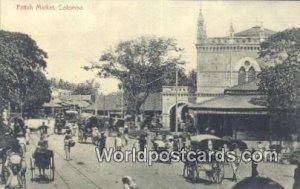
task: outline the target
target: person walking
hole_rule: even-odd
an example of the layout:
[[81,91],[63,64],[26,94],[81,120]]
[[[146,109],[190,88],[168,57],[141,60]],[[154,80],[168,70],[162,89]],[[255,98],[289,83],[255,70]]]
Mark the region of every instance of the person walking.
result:
[[139,138],[140,150],[143,151],[147,144],[147,135],[148,135],[146,131],[146,130],[142,133],[141,134]]
[[129,137],[129,128],[127,124],[125,124],[124,129],[124,133],[123,137],[124,135],[125,145],[128,145]]
[[[257,170],[258,164],[258,163],[252,160],[251,163],[251,177],[255,177],[259,175],[257,174],[259,174]],[[252,153],[256,152],[255,151],[254,147],[252,150]]]
[[293,189],[300,189],[300,160],[298,160],[297,165],[297,166],[294,171],[294,180]]
[[115,150],[117,151],[121,151],[122,150],[122,146],[123,148],[124,146],[122,142],[121,133],[118,133],[117,137],[115,137],[114,146],[115,146]]
[[137,138],[135,142],[133,144],[133,149],[135,149],[135,155],[137,158],[137,154],[140,150],[140,147],[139,138]]
[[39,126],[40,136],[40,140],[41,140],[46,138],[48,134],[48,128],[49,128],[46,124],[45,126],[45,122],[42,122],[42,124],[43,125]]
[[257,150],[261,152],[263,152],[265,149],[265,147],[260,140],[259,142],[258,140],[257,145]]
[[64,139],[64,147],[66,159],[67,161],[71,160],[70,154],[71,152],[71,146],[72,148],[75,144],[71,136],[72,135],[66,135]]
[[[232,172],[233,170],[233,176],[232,180],[235,182],[237,182],[238,178],[237,180],[237,172],[239,167],[240,161],[240,159],[239,159],[241,155],[240,151],[238,147],[238,144],[237,143],[233,143],[232,146],[233,146],[233,150],[235,153],[234,152],[235,156],[235,161],[233,162],[231,162]],[[224,150],[228,151],[228,147],[226,144],[224,147]]]
[[106,148],[106,137],[104,132],[101,132],[101,134],[98,141],[98,148],[100,153],[100,157],[101,155],[102,157],[103,149]]

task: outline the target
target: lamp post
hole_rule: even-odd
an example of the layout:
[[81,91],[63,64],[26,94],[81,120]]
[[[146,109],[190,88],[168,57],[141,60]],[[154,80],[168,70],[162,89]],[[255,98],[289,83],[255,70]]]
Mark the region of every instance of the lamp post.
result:
[[95,99],[95,113],[93,114],[98,115],[98,89],[96,90]]
[[178,109],[178,69],[176,68],[175,83],[175,104],[176,102],[175,109],[175,133],[179,132],[178,131],[178,111],[177,113]]
[[124,95],[123,86],[121,86],[121,118],[124,118]]

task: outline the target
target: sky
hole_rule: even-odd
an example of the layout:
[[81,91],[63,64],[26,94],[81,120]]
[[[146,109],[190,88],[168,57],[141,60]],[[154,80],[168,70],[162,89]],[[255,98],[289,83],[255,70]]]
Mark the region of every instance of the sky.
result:
[[[97,78],[96,73],[83,70],[82,67],[88,65],[93,61],[97,61],[102,53],[106,50],[112,48],[120,41],[131,40],[143,36],[157,36],[172,37],[177,40],[178,46],[185,49],[184,59],[188,62],[184,67],[189,70],[196,68],[196,51],[195,47],[197,26],[197,18],[201,7],[206,24],[208,37],[228,36],[230,22],[232,22],[236,32],[250,28],[263,22],[264,27],[276,31],[280,31],[293,27],[300,27],[300,2],[292,1],[189,1],[164,1],[160,0],[148,1],[140,1],[134,0],[128,1],[86,0],[1,0],[0,15],[1,29],[14,32],[20,32],[28,34],[37,42],[38,46],[48,53],[46,74],[48,78],[54,77],[77,83],[90,79]],[[111,79],[96,79],[100,83],[103,94],[117,90],[117,80]],[[83,7],[83,10],[59,10],[66,5]],[[35,10],[38,4],[45,6],[54,6],[55,10]],[[21,5],[33,6],[33,10],[20,10]]]

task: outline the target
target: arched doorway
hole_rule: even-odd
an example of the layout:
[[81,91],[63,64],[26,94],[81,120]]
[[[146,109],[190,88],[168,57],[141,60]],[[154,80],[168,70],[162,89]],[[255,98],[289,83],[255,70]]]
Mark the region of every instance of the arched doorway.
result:
[[254,80],[255,80],[256,76],[255,69],[252,67],[250,67],[248,71],[248,81],[250,82]]
[[[177,122],[178,124],[180,120],[186,121],[185,120],[185,116],[188,111],[187,104],[183,103],[178,103],[178,115],[180,116],[178,122]],[[175,132],[175,116],[176,118],[175,113],[176,105],[174,105],[170,110],[170,130],[171,132]],[[182,131],[183,127],[182,129],[180,126],[179,124],[178,131]]]
[[238,76],[238,85],[240,85],[246,83],[246,71],[244,67],[242,67],[239,69]]

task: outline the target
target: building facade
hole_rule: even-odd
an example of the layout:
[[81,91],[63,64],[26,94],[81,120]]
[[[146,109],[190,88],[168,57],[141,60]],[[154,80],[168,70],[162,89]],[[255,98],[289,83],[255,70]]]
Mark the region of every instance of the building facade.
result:
[[[178,113],[178,117],[182,120],[184,113],[183,111],[188,111],[184,107],[205,102],[224,95],[224,90],[238,85],[242,86],[247,83],[254,81],[264,65],[258,58],[258,53],[260,50],[260,44],[264,41],[271,35],[275,33],[274,31],[264,28],[262,24],[259,26],[255,26],[243,31],[235,32],[233,23],[229,24],[228,35],[223,37],[208,37],[207,34],[205,20],[202,13],[202,10],[200,9],[197,21],[197,37],[195,45],[197,50],[197,91],[193,94],[188,93],[188,90],[184,91],[184,87],[179,87],[177,90]],[[163,118],[164,126],[173,130],[174,118],[174,108],[176,104],[176,90],[171,87],[164,87],[162,95],[163,103]]]
[[197,40],[196,44],[197,54],[197,102],[202,102],[207,99],[202,97],[214,97],[222,94],[225,89],[239,84],[243,84],[255,80],[258,72],[259,74],[262,64],[258,59],[258,53],[260,49],[260,44],[267,38],[275,32],[265,28],[262,26],[255,26],[243,31],[235,33],[232,22],[229,27],[228,36],[222,37],[207,37],[204,18],[201,10],[200,10],[197,22]]

